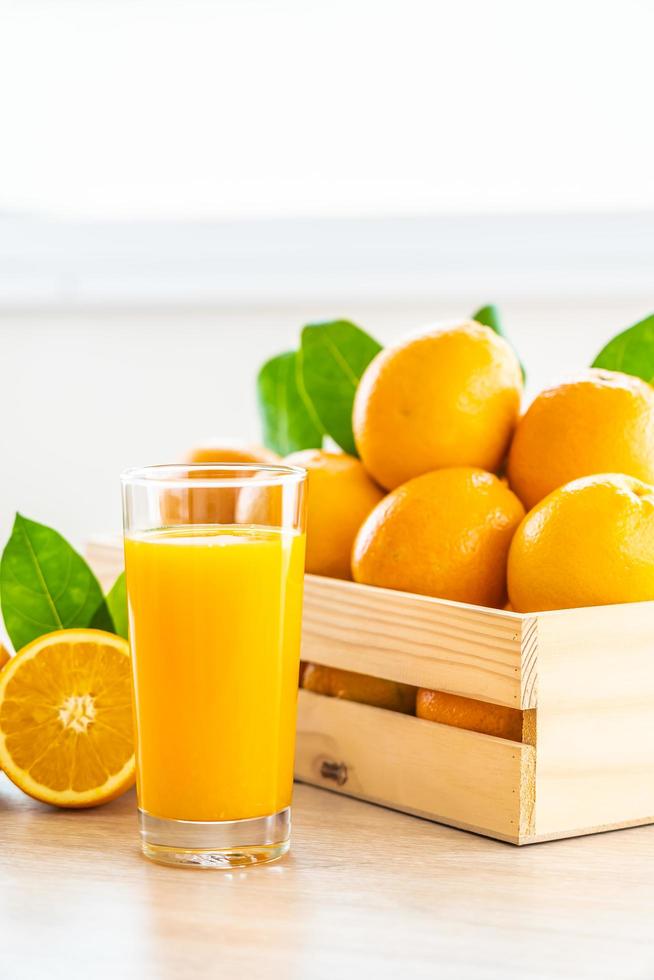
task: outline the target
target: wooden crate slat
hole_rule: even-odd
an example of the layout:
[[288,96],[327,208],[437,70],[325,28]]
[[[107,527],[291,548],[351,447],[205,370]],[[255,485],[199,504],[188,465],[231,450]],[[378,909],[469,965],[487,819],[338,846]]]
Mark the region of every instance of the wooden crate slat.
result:
[[[529,746],[442,725],[360,704],[300,691],[298,711],[298,739],[296,755],[296,775],[298,779],[363,799],[515,843],[524,843],[533,832],[529,802],[529,782],[533,779],[534,749]],[[347,765],[347,781],[340,787],[333,778],[323,775],[325,764]]]
[[[501,611],[458,604],[309,575],[306,579],[303,624],[303,658],[327,665],[421,686],[448,691],[513,707],[533,707],[535,703],[535,684],[523,689],[522,640],[525,623],[523,617]],[[536,670],[533,658],[529,671]]]
[[523,710],[536,708],[537,702],[538,672],[538,616],[522,616],[521,654],[521,666],[520,681],[521,689],[520,702]]

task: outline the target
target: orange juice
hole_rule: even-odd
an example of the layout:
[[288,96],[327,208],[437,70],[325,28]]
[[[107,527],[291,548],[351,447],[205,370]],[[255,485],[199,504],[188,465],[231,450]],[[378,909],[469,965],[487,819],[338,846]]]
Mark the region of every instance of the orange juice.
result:
[[130,612],[130,639],[134,664],[137,741],[137,785],[140,808],[155,817],[195,821],[236,820],[274,814],[290,805],[292,789],[305,539],[300,532],[232,525],[188,527],[182,526],[128,535],[125,541],[126,572]]

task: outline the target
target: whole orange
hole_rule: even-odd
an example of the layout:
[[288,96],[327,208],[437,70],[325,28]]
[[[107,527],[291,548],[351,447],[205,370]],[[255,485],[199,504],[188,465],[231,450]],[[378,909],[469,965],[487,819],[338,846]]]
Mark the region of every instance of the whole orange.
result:
[[518,417],[522,388],[522,378],[518,360],[509,345],[489,328],[472,320],[423,332],[381,351],[364,371],[356,394],[353,413],[353,427],[357,449],[366,468],[382,486],[391,489],[420,474],[440,468],[467,465],[495,471],[502,463]]
[[511,447],[508,464],[509,483],[527,508],[531,508],[553,490],[579,477],[600,473],[623,473],[654,483],[654,388],[641,379],[617,372],[591,369],[578,378],[547,389],[537,396],[518,425]]
[[508,560],[508,584],[510,600],[515,612],[526,612],[649,600],[654,599],[654,488],[634,478],[620,474],[601,474],[576,480],[554,491],[529,512],[514,536]]
[[[199,486],[165,491],[162,495],[162,522],[171,525],[204,523],[209,524],[230,523],[234,521],[238,490],[226,488],[216,489]],[[273,465],[280,463],[280,457],[264,447],[242,443],[216,440],[195,447],[186,454],[185,462],[196,464],[236,463],[251,464],[255,469],[258,464]],[[205,470],[190,470],[189,477],[200,481],[210,477],[230,476],[231,470],[223,473],[213,468]]]
[[307,690],[324,695],[371,705],[407,714],[415,714],[416,688],[405,684],[345,670],[309,663],[305,669],[301,686]]
[[445,692],[426,689],[419,689],[417,693],[416,710],[417,717],[436,722],[485,734],[517,741],[523,741],[523,714],[521,710],[501,705],[493,704]]
[[344,579],[351,578],[350,558],[354,539],[363,521],[374,507],[383,497],[383,492],[372,480],[359,460],[347,454],[310,449],[290,454],[284,461],[290,465],[304,467],[307,471],[307,536],[306,569],[310,573]]
[[389,494],[372,512],[359,531],[353,548],[352,571],[357,582],[487,606],[502,607],[506,600],[506,560],[512,536],[525,514],[519,499],[494,475],[477,468],[463,467],[438,470],[407,482]]
[[262,446],[252,444],[232,442],[216,439],[216,440],[200,444],[194,447],[187,453],[185,461],[191,463],[231,463],[276,464],[280,462],[280,457],[272,451]]

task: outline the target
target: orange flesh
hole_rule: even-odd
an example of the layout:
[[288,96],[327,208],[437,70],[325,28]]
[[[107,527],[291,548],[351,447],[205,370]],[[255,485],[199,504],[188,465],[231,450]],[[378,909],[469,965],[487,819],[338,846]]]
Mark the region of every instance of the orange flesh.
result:
[[40,799],[67,806],[92,805],[120,792],[133,782],[133,730],[130,664],[126,643],[113,636],[105,643],[98,631],[70,630],[50,635],[54,641],[42,644],[48,637],[40,638],[11,660],[7,670],[10,674],[4,682],[0,707],[0,760],[7,773],[22,789]]

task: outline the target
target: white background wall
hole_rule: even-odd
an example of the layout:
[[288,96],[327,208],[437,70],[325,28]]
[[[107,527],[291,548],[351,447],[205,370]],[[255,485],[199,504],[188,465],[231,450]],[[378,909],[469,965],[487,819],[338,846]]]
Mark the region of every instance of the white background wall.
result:
[[350,316],[385,342],[422,323],[467,314],[486,301],[502,305],[507,327],[528,367],[531,390],[590,361],[608,337],[651,311],[654,258],[654,129],[651,125],[651,40],[654,35],[654,5],[648,0],[493,0],[102,0],[0,0],[0,537],[4,538],[15,508],[56,526],[76,540],[118,524],[118,472],[128,465],[173,459],[203,436],[257,437],[253,379],[263,358],[293,345],[300,325],[310,319]]
[[654,31],[654,3],[643,0],[363,0],[0,0],[0,83],[1,103],[0,206],[122,218],[169,215],[179,217],[407,213],[551,209],[576,210],[654,207],[651,46]]

